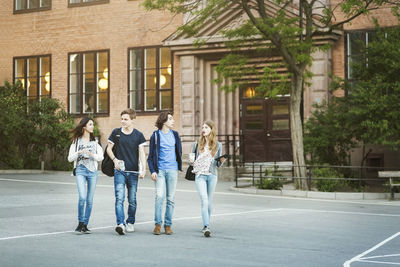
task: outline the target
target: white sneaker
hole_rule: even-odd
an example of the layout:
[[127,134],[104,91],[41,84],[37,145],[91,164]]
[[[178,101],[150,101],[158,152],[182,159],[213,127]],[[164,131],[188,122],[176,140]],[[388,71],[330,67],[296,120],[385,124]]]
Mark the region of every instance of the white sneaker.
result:
[[125,226],[122,224],[120,224],[116,226],[115,231],[120,235],[124,235],[125,233]]
[[134,232],[134,224],[128,223],[127,222],[126,228],[126,232]]

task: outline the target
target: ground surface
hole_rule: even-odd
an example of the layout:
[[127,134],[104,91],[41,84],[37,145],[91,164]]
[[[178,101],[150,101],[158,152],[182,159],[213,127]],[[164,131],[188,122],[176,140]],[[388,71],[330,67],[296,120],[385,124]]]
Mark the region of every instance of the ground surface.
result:
[[74,178],[65,173],[48,174],[0,174],[0,266],[123,266],[127,265],[136,266],[325,266],[379,266],[400,265],[400,201],[370,201],[348,202],[239,194],[228,190],[233,182],[219,182],[214,200],[214,211],[211,223],[212,238],[204,238],[201,233],[200,202],[193,182],[178,180],[173,229],[175,234],[171,236],[153,236],[154,193],[153,184],[149,178],[139,182],[137,220],[134,233],[119,237],[115,232],[114,197],[112,179],[100,175],[95,195],[93,212],[89,226],[93,233],[89,235],[77,235],[72,232],[77,223],[77,191]]

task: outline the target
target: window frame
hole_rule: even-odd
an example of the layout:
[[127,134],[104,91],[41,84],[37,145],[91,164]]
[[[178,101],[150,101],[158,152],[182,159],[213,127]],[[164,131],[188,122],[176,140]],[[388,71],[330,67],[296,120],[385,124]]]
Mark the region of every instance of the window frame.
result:
[[[127,98],[128,108],[133,108],[131,105],[130,96],[131,92],[130,88],[131,78],[130,72],[131,72],[130,66],[131,62],[130,52],[136,50],[140,49],[142,51],[141,66],[141,81],[142,81],[140,90],[141,90],[140,94],[142,106],[141,110],[134,109],[138,115],[151,115],[158,114],[164,111],[174,111],[174,63],[173,52],[170,48],[171,70],[171,89],[160,89],[160,80],[161,79],[157,78],[156,87],[156,110],[145,111],[145,101],[144,97],[145,87],[145,81],[144,77],[145,73],[144,51],[147,49],[156,49],[156,77],[160,77],[160,72],[162,68],[160,65],[160,52],[162,48],[169,48],[161,45],[155,45],[151,46],[142,46],[128,47],[127,52],[127,77],[128,75],[127,84]],[[160,92],[164,90],[166,91],[171,90],[171,109],[160,109]]]
[[[350,34],[355,33],[361,33],[362,35],[364,46],[365,44],[368,48],[369,38],[369,34],[371,34],[376,33],[376,29],[372,29],[368,28],[369,29],[362,29],[345,31],[344,33],[345,39],[345,51],[344,55],[345,69],[345,78],[346,82],[352,83],[357,82],[357,79],[350,77],[350,63],[352,59],[353,58],[357,56],[363,56],[361,55],[357,55],[351,54],[350,56],[350,47],[349,49],[350,44],[350,40],[349,38]],[[350,93],[348,89],[345,90],[345,95],[347,95]],[[368,57],[367,57],[365,62],[364,62],[368,67]],[[387,39],[387,34],[385,31],[385,35]]]
[[[110,72],[110,49],[103,49],[101,50],[91,50],[85,51],[69,52],[67,56],[67,67],[68,71],[67,82],[67,88],[68,92],[67,96],[67,100],[68,106],[67,104],[68,111],[67,109],[68,114],[78,117],[88,115],[92,115],[96,117],[108,117],[110,114],[110,83],[111,77]],[[94,112],[84,112],[83,107],[84,107],[83,81],[84,72],[83,71],[83,55],[85,54],[94,53],[96,58],[97,53],[107,52],[108,56],[107,62],[108,74],[107,83],[108,81],[107,102],[108,107],[107,112],[103,112],[101,113],[97,112],[97,91],[94,91]],[[71,72],[70,65],[70,56],[77,53],[80,58],[80,66],[79,79],[80,109],[79,113],[71,113],[70,88],[71,84],[70,83]],[[96,60],[93,67],[95,76],[94,78],[97,84],[98,83],[97,70],[96,72],[97,64],[97,60]]]
[[[39,59],[43,57],[49,57],[50,83],[50,91],[48,95],[40,95],[39,92],[39,83],[38,83],[37,88],[37,92],[35,96],[35,100],[40,100],[45,97],[52,98],[52,58],[51,54],[45,54],[41,55],[21,56],[13,57],[13,84],[17,83],[16,82],[16,71],[15,66],[16,60],[22,59],[25,61],[24,65],[24,78],[27,82],[28,78],[28,75],[27,60],[30,59],[36,58],[37,61],[36,66],[37,68],[36,73],[37,71],[36,77],[37,81],[39,82],[41,78],[40,72],[39,71],[40,67]],[[26,90],[26,96],[29,101],[30,96],[28,96],[28,87],[27,89],[24,85],[24,90]]]
[[81,2],[77,3],[71,3],[70,0],[68,0],[68,8],[77,7],[90,6],[94,5],[105,4],[109,3],[109,0],[94,0],[90,2],[84,2],[84,0],[78,0]]
[[[17,0],[14,0],[13,3],[13,14],[21,14],[25,13],[38,12],[42,11],[51,10],[52,8],[52,0],[50,0],[50,5],[48,6],[35,8],[29,9],[28,8],[22,9],[17,10],[16,8],[16,4]],[[27,6],[29,0],[24,0],[25,2],[25,6]]]

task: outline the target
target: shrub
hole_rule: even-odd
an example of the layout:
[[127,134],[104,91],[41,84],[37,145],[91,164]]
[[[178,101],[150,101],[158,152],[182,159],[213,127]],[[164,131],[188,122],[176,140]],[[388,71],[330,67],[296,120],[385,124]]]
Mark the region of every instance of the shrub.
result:
[[31,100],[27,101],[26,92],[19,81],[16,85],[12,85],[6,82],[4,86],[0,87],[0,120],[0,124],[2,128],[0,132],[0,168],[10,168],[14,169],[29,168],[40,168],[40,162],[46,160],[50,163],[57,158],[66,157],[66,153],[70,143],[69,136],[69,131],[73,126],[73,119],[64,109],[58,100],[49,98],[43,98],[39,101]]
[[[280,190],[283,186],[283,182],[281,179],[277,178],[270,178],[266,177],[262,179],[258,185],[258,188],[261,189]],[[279,166],[275,165],[273,170],[267,169],[265,171],[265,176],[282,176],[282,174],[278,172],[278,170]],[[271,174],[268,173],[272,172],[271,173]]]
[[261,189],[279,190],[283,187],[283,182],[278,178],[263,178],[260,184],[258,184],[258,188]]
[[[346,181],[335,179],[319,179],[315,180],[315,185],[318,190],[318,191],[327,192],[334,192],[338,191],[342,188],[346,187]],[[312,171],[312,177],[319,178],[343,178],[343,175],[336,171],[336,170],[329,168],[313,168]]]

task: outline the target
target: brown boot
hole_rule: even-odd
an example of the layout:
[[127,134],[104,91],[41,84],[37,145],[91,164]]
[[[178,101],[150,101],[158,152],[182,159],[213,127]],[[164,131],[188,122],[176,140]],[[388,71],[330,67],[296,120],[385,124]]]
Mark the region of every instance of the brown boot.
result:
[[165,229],[165,234],[168,235],[172,235],[173,233],[172,228],[171,230],[171,226],[166,226],[164,227]]
[[161,225],[160,224],[156,224],[154,229],[153,232],[154,235],[160,235],[161,229]]

